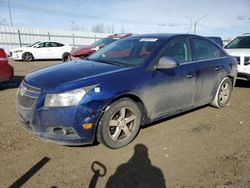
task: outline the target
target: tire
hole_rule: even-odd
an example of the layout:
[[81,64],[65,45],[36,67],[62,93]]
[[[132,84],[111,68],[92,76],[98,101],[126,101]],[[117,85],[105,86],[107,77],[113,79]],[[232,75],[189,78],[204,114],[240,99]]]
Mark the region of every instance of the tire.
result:
[[214,98],[212,103],[210,104],[213,106],[217,108],[221,108],[227,105],[230,99],[231,94],[233,89],[232,80],[231,82],[230,78],[227,77],[223,79],[220,84],[217,90]]
[[23,53],[22,58],[23,61],[29,62],[34,60],[34,58],[32,54],[28,52],[24,52],[26,53]]
[[105,112],[104,113],[99,122],[97,130],[97,140],[101,143],[108,147],[113,149],[117,149],[127,145],[136,137],[138,132],[139,132],[141,120],[141,112],[139,108],[136,104],[135,102],[130,99],[126,98],[123,98],[116,101],[106,108]]
[[63,62],[70,61],[71,60],[70,53],[66,52],[64,54],[63,52],[62,59]]

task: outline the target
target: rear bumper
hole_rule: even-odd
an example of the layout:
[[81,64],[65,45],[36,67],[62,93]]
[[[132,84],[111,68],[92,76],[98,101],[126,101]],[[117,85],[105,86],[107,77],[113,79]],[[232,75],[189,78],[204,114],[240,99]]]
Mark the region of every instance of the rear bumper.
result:
[[9,64],[7,63],[3,65],[0,65],[0,82],[7,81],[8,81],[13,78],[14,74],[14,68]]

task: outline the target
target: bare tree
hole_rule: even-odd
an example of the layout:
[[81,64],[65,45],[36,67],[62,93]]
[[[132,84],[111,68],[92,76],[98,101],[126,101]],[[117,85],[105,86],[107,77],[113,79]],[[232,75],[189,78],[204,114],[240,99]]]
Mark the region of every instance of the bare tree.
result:
[[85,27],[84,29],[84,25],[80,26],[73,21],[71,21],[71,30],[76,31],[84,31]]
[[93,25],[91,31],[97,33],[105,33],[105,29],[103,24],[102,23],[98,23],[98,24]]
[[112,25],[107,25],[106,28],[106,32],[109,33],[114,33],[115,31],[114,26]]
[[0,19],[0,25],[7,26],[8,25],[6,19],[2,19],[1,21]]
[[121,33],[126,33],[126,31],[124,27],[125,26],[122,26],[121,31]]

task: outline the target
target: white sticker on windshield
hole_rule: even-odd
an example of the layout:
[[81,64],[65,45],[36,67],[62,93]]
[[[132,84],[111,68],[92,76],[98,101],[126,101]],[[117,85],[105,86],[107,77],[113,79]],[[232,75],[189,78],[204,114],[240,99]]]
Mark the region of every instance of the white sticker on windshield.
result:
[[154,42],[158,40],[158,38],[143,38],[138,41],[153,42]]
[[93,90],[97,93],[100,93],[100,89],[101,88],[97,87]]

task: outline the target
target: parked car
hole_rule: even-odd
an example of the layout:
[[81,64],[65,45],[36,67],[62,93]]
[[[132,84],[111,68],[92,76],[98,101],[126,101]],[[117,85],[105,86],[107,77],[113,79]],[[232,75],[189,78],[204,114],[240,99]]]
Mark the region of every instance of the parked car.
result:
[[6,54],[4,50],[5,49],[0,48],[0,82],[7,81],[8,81],[12,78],[14,74],[14,70],[12,66],[9,64],[8,63],[7,55]]
[[17,95],[17,116],[24,128],[41,138],[65,145],[80,145],[93,142],[95,138],[109,148],[120,148],[130,143],[136,136],[141,126],[172,115],[189,110],[202,105],[209,104],[219,108],[227,105],[235,82],[237,71],[237,63],[234,57],[230,56],[221,48],[210,40],[200,36],[184,34],[150,34],[127,37],[112,43],[96,52],[84,60],[80,60],[45,68],[27,75],[20,86]]
[[69,55],[72,50],[74,48],[64,43],[53,41],[40,41],[42,42],[37,42],[33,44],[27,46],[14,49],[10,51],[10,58],[11,56],[14,60],[33,61],[31,60],[46,59],[63,59]]
[[222,41],[221,37],[209,36],[211,37],[206,37],[209,39],[213,41],[219,45],[219,46],[223,47],[223,39]]
[[229,44],[225,46],[225,49],[228,53],[236,58],[238,62],[238,79],[240,79],[250,81],[250,34],[245,34],[240,36],[239,36],[232,40]]
[[111,35],[105,38],[101,39],[97,41],[91,45],[78,48],[72,51],[69,58],[68,58],[69,60],[73,58],[71,57],[84,58],[95,52],[105,46],[119,39],[127,37],[133,34],[129,33],[119,33],[121,34],[117,34]]

